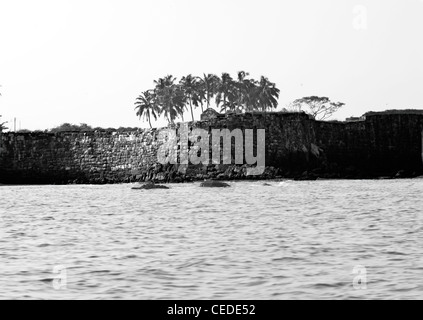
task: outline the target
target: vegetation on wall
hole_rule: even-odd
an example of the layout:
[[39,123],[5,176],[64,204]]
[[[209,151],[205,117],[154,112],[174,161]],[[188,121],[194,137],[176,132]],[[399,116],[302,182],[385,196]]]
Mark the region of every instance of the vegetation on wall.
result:
[[69,132],[89,132],[100,131],[121,132],[131,132],[139,130],[139,128],[125,127],[121,127],[117,129],[115,128],[108,128],[96,127],[94,128],[91,126],[83,123],[79,125],[67,123],[63,124],[48,131],[46,131],[50,133]]
[[1,122],[1,117],[2,117],[0,114],[0,131],[7,129],[5,126],[5,124],[8,122]]

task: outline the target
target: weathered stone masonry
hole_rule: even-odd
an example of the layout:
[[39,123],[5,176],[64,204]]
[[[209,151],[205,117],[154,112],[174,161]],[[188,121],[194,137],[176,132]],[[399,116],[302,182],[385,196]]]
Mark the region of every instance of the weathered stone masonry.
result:
[[[305,114],[291,113],[270,113],[266,114],[246,114],[207,118],[202,121],[188,123],[189,128],[202,128],[211,133],[213,129],[266,129],[266,172],[261,176],[248,178],[276,178],[283,177],[304,179],[327,178],[369,178],[383,176],[395,176],[399,171],[401,176],[414,176],[423,174],[422,145],[423,114],[375,114],[367,117],[364,121],[350,122],[323,122],[315,121]],[[0,135],[0,184],[23,184],[108,183],[116,183],[151,180],[174,182],[201,180],[208,178],[229,179],[246,179],[246,165],[162,165],[157,163],[158,148],[166,141],[159,139],[160,132],[166,128],[124,133],[108,132],[71,132],[54,134],[42,133],[6,133]],[[178,153],[192,148],[191,143],[181,142],[178,138],[170,137],[175,140],[176,146],[172,152]],[[172,128],[180,130],[180,123]]]

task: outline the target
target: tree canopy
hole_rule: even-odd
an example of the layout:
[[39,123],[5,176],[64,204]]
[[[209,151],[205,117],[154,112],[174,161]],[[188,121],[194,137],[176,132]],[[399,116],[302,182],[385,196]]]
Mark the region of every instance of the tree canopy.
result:
[[67,123],[63,124],[48,131],[48,132],[52,133],[67,132],[86,132],[101,131],[122,132],[131,132],[140,130],[138,129],[140,128],[126,127],[119,127],[118,129],[114,128],[107,128],[97,127],[93,128],[92,126],[83,123],[79,125]]
[[86,124],[82,124],[78,125],[67,123],[65,123],[61,125],[50,130],[51,133],[64,132],[74,132],[89,131],[93,131],[93,128],[90,126]]
[[220,77],[213,74],[204,74],[200,77],[194,76],[190,74],[181,78],[179,82],[174,76],[169,75],[154,81],[155,88],[142,92],[137,98],[135,103],[136,115],[148,121],[151,127],[151,117],[157,119],[158,116],[163,116],[167,119],[169,123],[173,123],[179,117],[183,118],[185,111],[189,110],[193,121],[195,120],[193,110],[199,107],[204,111],[204,106],[210,109],[213,98],[217,109],[221,112],[250,112],[261,111],[263,112],[277,108],[280,91],[268,78],[262,76],[260,80],[256,80],[249,78],[249,74],[244,71],[239,71],[235,80],[227,73],[223,73]]
[[309,114],[313,116],[317,120],[325,120],[329,118],[336,112],[346,104],[339,102],[333,102],[327,97],[310,96],[295,100],[291,105],[290,108],[296,111],[304,111]]

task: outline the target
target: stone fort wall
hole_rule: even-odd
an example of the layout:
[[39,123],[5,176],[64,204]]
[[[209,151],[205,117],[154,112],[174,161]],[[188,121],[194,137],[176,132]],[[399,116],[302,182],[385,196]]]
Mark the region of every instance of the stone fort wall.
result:
[[[246,113],[206,118],[201,121],[178,124],[165,128],[120,133],[103,131],[90,132],[36,133],[0,133],[0,184],[11,184],[119,183],[152,180],[164,182],[179,182],[208,179],[253,179],[288,178],[305,179],[328,178],[362,178],[415,176],[423,174],[422,145],[423,114],[373,113],[361,121],[347,122],[324,122],[316,121],[303,113],[269,113],[250,114]],[[176,135],[166,135],[168,128],[180,133],[183,125],[188,125],[189,132],[197,128],[205,129],[211,137],[213,129],[240,129],[244,132],[248,129],[266,129],[266,170],[262,175],[246,177],[247,165],[202,164],[198,165],[158,164],[158,156],[169,156],[173,152],[176,158],[183,152],[195,150],[195,136],[190,143]],[[161,147],[170,140],[175,147],[171,150],[163,151]]]

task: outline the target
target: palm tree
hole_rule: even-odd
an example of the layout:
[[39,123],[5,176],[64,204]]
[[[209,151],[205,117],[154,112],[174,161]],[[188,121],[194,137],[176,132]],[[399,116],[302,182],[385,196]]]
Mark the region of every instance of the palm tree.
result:
[[278,101],[280,90],[276,87],[275,83],[270,82],[266,77],[262,76],[257,88],[257,95],[259,108],[263,111],[266,112],[267,109],[276,109],[278,105]]
[[197,88],[198,86],[196,78],[190,74],[180,80],[180,84],[184,92],[191,111],[192,119],[194,122],[193,105],[198,106],[198,99]]
[[151,117],[152,115],[156,121],[157,117],[160,111],[157,105],[156,104],[156,97],[154,93],[150,90],[142,93],[136,100],[135,105],[135,109],[138,109],[136,113],[136,115],[141,119],[143,116],[149,123],[151,129],[152,127],[151,121]]
[[233,107],[233,103],[235,95],[234,96],[235,86],[233,79],[228,73],[222,73],[222,76],[219,80],[217,88],[216,103],[216,104],[219,109],[220,103],[222,103],[221,112],[226,112],[232,109]]
[[243,101],[245,105],[245,111],[248,112],[253,112],[258,109],[258,85],[257,81],[248,79],[246,79],[242,82],[244,82],[243,87]]
[[174,123],[174,120],[181,115],[183,120],[183,114],[185,109],[186,99],[182,85],[175,85],[176,78],[171,75],[169,75],[164,78],[161,78],[154,82],[156,85],[154,92],[156,96],[156,104],[160,110],[160,114],[164,114],[169,123]]
[[164,107],[162,111],[170,123],[174,123],[174,120],[179,116],[183,116],[185,110],[186,98],[184,94],[183,89],[177,85],[173,85],[165,89],[164,100]]
[[163,94],[165,89],[173,85],[176,79],[176,78],[171,75],[167,75],[167,76],[163,78],[159,78],[158,80],[154,80],[155,87],[153,91],[156,97],[156,105],[160,107],[162,107],[163,103]]
[[201,78],[201,83],[206,95],[205,100],[207,104],[207,108],[210,108],[210,102],[211,98],[215,95],[217,83],[219,82],[219,78],[215,75],[211,74],[203,74],[203,78]]
[[246,85],[245,78],[250,74],[244,71],[240,71],[239,73],[238,71],[238,81],[236,82],[237,94],[237,110],[242,112],[244,108],[243,105],[243,103],[245,95],[246,89],[247,91]]
[[176,78],[171,75],[167,75],[167,76],[163,78],[159,78],[159,79],[154,81],[154,82],[156,85],[155,90],[158,91],[159,91],[174,84],[174,83],[176,80]]
[[160,111],[165,117],[169,123],[174,123],[175,119],[183,115],[185,109],[186,99],[182,87],[178,85],[173,84],[160,91],[160,99],[159,97],[160,105]]
[[206,101],[206,89],[202,80],[200,77],[196,77],[196,93],[194,97],[195,99],[193,102],[195,106],[198,106],[200,103],[202,114],[204,111],[204,101]]

